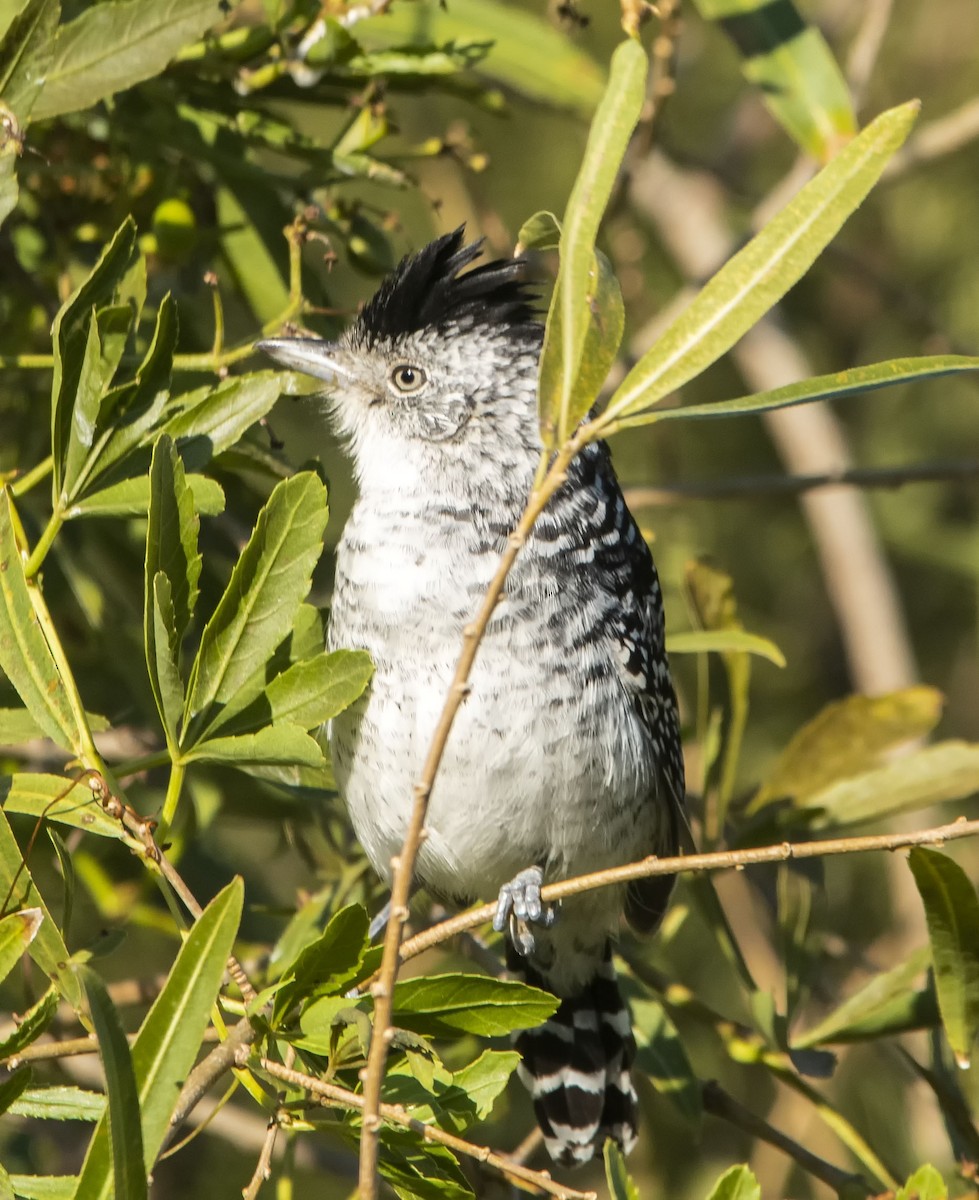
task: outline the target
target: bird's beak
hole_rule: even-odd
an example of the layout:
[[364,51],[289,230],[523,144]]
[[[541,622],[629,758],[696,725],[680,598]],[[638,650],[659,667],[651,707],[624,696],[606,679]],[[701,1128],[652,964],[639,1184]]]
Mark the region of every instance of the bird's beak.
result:
[[256,342],[256,348],[266,353],[283,366],[332,383],[337,384],[350,377],[350,370],[339,361],[343,351],[334,343],[314,338],[273,338]]

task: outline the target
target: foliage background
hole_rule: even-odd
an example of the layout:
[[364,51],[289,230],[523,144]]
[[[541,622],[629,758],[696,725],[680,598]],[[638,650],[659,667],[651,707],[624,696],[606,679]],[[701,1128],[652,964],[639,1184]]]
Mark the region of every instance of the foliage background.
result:
[[[605,66],[622,30],[614,7],[582,4],[586,28],[545,9],[469,1],[448,6],[460,36],[445,60],[456,73],[399,75],[390,60],[351,70],[339,54],[321,82],[303,88],[287,75],[236,99],[233,79],[276,63],[256,33],[277,5],[241,4],[231,22],[254,39],[232,55],[184,50],[180,61],[113,99],[31,123],[18,169],[20,202],[0,231],[0,354],[0,472],[26,471],[47,454],[50,371],[28,356],[50,354],[50,320],[126,214],[133,213],[149,263],[149,307],[172,291],[180,314],[179,354],[206,354],[214,334],[212,270],[223,302],[227,346],[245,345],[290,307],[288,245],[280,232],[307,203],[321,206],[303,250],[304,325],[324,334],[336,330],[401,254],[461,222],[506,254],[530,212],[565,208]],[[978,741],[976,381],[965,375],[908,385],[840,406],[839,427],[852,462],[868,467],[972,459],[940,481],[864,493],[899,614],[905,658],[895,657],[863,581],[867,548],[851,541],[828,574],[799,500],[744,484],[744,495],[713,500],[674,496],[639,513],[654,542],[674,631],[693,623],[686,564],[705,556],[732,578],[741,622],[779,644],[789,664],[782,670],[756,659],[734,798],[748,798],[795,732],[829,702],[854,691],[890,691],[923,680],[946,697],[938,737]],[[977,353],[979,276],[978,148],[974,115],[952,148],[883,182],[778,311],[777,323],[813,374],[909,353]],[[865,856],[826,862],[804,882],[764,867],[717,883],[758,990],[784,1008],[787,974],[796,1029],[809,1028],[875,972],[905,961],[927,938],[914,881],[901,861]],[[237,873],[247,881],[239,957],[257,963],[307,896],[378,903],[380,897],[335,805],[303,791],[284,792],[251,775],[203,764],[189,772],[171,854],[198,897],[208,899]],[[798,151],[740,72],[738,54],[723,29],[687,5],[672,72],[676,86],[652,130],[653,151],[674,171],[680,209],[708,209],[720,236],[745,237],[755,208],[791,167]],[[143,522],[138,518],[68,523],[53,547],[43,583],[88,709],[111,719],[122,759],[155,749],[160,740],[142,656]],[[976,1099],[971,1074],[951,1072],[938,1035],[927,1031],[841,1048],[833,1079],[815,1082],[900,1180],[929,1160],[965,1195],[935,1094],[896,1046]],[[331,486],[327,548],[336,543],[353,490],[344,460],[307,399],[283,397],[268,420],[210,468],[228,493],[226,515],[202,521],[202,606],[209,611],[275,479],[317,457]],[[923,100],[922,128],[957,110],[973,111],[979,82],[979,13],[965,0],[930,9],[899,0],[875,6],[885,31],[860,111],[868,117],[915,94]],[[104,947],[97,970],[115,984],[164,972],[175,950],[174,927],[142,865],[115,843],[88,838],[71,847],[76,884],[68,948]],[[766,1196],[829,1194],[788,1158],[727,1120],[687,1118],[670,1097],[644,1087],[644,1138],[629,1164],[643,1195],[701,1196],[729,1163],[749,1160]],[[625,483],[659,489],[785,473],[787,453],[759,420],[631,429],[613,447]],[[690,233],[643,198],[638,167],[614,200],[601,243],[622,281],[629,347],[687,280]],[[748,1107],[830,1162],[854,1164],[810,1102],[761,1065],[738,1063],[729,1030],[676,1004],[671,1010],[697,1077],[718,1079]],[[683,891],[665,935],[652,947],[624,949],[728,1018],[757,1024],[758,1013],[718,951],[693,896]],[[237,1194],[251,1174],[266,1118],[238,1096],[202,1137],[156,1169],[153,1195]],[[59,1174],[78,1170],[89,1129],[11,1117],[1,1127],[0,1158],[11,1173]],[[730,712],[723,671],[714,662],[709,705],[703,699],[703,661],[686,655],[675,662],[689,729],[691,785],[698,792],[705,747],[698,706]],[[346,1194],[353,1159],[341,1143],[298,1138],[295,1193]],[[842,63],[865,28],[865,8],[823,1],[805,7]],[[683,391],[686,404],[755,391],[745,360],[729,356]],[[528,1130],[528,1106],[514,1085],[475,1140],[509,1148]],[[858,671],[832,593],[849,580],[870,619]],[[62,892],[56,855],[39,841],[30,868],[53,908]],[[158,770],[138,779],[128,795],[141,813],[160,808],[167,776]],[[9,750],[8,769],[61,769],[47,744]],[[39,991],[29,968],[6,981],[4,1007],[20,1013]],[[888,815],[882,801],[873,829],[926,824],[965,808]],[[22,516],[32,543],[48,519],[44,486],[25,499]],[[395,0],[390,21],[438,21],[438,10]],[[331,562],[327,552],[313,583],[319,604],[328,601]],[[728,830],[728,842],[767,840],[740,817]],[[489,39],[495,44],[470,67],[459,44]],[[181,380],[181,388],[215,380],[199,359]],[[78,1059],[66,1077],[92,1087],[97,1077]],[[964,844],[953,855],[975,877],[975,850]],[[960,1130],[951,1144],[967,1156],[974,1144]],[[296,5],[298,24],[314,19],[316,6]],[[63,23],[90,6],[64,4]],[[146,1007],[122,1008],[131,1028]],[[357,120],[341,154],[337,139]]]

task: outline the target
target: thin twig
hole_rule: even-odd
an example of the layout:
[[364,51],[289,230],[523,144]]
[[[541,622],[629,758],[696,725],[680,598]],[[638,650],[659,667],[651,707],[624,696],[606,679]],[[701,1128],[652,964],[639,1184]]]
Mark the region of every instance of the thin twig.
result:
[[850,89],[854,110],[859,112],[863,105],[868,85],[877,62],[884,39],[889,27],[894,0],[866,0],[861,21],[850,47],[846,61],[845,73]]
[[189,1074],[182,1088],[175,1108],[170,1119],[170,1128],[161,1149],[165,1149],[181,1124],[214,1083],[235,1064],[238,1055],[256,1039],[257,1031],[248,1019],[242,1019],[231,1029],[226,1039],[207,1055]]
[[[954,822],[922,831],[826,839],[800,843],[785,842],[768,846],[662,858],[650,857],[628,864],[546,885],[541,892],[542,901],[551,902],[599,888],[655,876],[688,872],[740,869],[753,865],[885,850],[889,851],[924,845],[935,845],[979,834],[979,821],[960,818]],[[401,960],[406,961],[455,935],[491,920],[496,910],[495,902],[464,912],[410,938],[401,946]]]
[[913,169],[963,148],[979,137],[979,99],[973,98],[950,113],[923,126],[890,161],[882,176],[884,181],[891,181]]
[[559,451],[538,487],[532,491],[523,515],[512,534],[474,620],[464,630],[462,651],[414,793],[413,804],[402,850],[391,862],[393,872],[389,920],[385,933],[381,967],[370,991],[374,999],[374,1024],[364,1076],[364,1116],[360,1152],[359,1188],[361,1200],[375,1200],[377,1193],[377,1168],[380,1097],[386,1059],[392,1033],[391,1021],[394,985],[401,960],[400,948],[416,858],[422,842],[429,799],[454,719],[468,691],[468,680],[482,638],[499,601],[510,570],[541,512],[566,480],[567,468],[573,457],[594,436],[596,423],[581,427]]
[[[377,1118],[413,1131],[428,1141],[442,1145],[453,1151],[493,1167],[509,1178],[540,1193],[551,1195],[561,1200],[598,1200],[595,1192],[583,1192],[569,1188],[554,1181],[546,1171],[535,1171],[511,1161],[506,1157],[411,1117],[401,1105],[381,1104]],[[338,1086],[288,1068],[264,1057],[259,1060],[261,1068],[274,1077],[306,1091],[331,1105],[366,1112],[365,1097]],[[243,1052],[238,1065],[247,1065],[247,1054]]]
[[783,496],[792,497],[804,492],[827,487],[844,486],[868,489],[898,489],[908,484],[917,483],[979,480],[979,459],[961,459],[894,467],[841,469],[815,474],[796,475],[768,474],[625,489],[624,496],[630,508],[661,506],[689,500],[752,499],[759,497]]
[[280,1127],[278,1110],[270,1116],[267,1130],[253,1175],[248,1185],[242,1191],[243,1200],[253,1200],[257,1197],[263,1183],[267,1182],[271,1174],[271,1162],[275,1144]]
[[705,1111],[730,1123],[754,1137],[758,1138],[779,1149],[795,1161],[809,1174],[825,1183],[839,1194],[845,1188],[859,1187],[868,1195],[873,1194],[873,1190],[862,1177],[835,1166],[820,1158],[743,1106],[726,1092],[716,1082],[710,1081],[703,1086],[702,1092]]

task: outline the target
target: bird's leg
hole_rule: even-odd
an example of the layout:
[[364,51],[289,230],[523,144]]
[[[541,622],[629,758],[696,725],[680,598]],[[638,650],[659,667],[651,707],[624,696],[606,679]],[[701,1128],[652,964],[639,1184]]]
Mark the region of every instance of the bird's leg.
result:
[[389,898],[380,911],[374,917],[370,923],[368,932],[369,940],[373,941],[386,927],[390,918],[391,912],[391,902]]
[[511,940],[516,951],[524,958],[534,953],[536,941],[531,925],[538,924],[545,928],[552,926],[556,917],[556,911],[553,905],[544,905],[541,898],[541,890],[543,883],[543,869],[535,865],[518,873],[516,877],[501,887],[492,928],[501,933],[508,924]]

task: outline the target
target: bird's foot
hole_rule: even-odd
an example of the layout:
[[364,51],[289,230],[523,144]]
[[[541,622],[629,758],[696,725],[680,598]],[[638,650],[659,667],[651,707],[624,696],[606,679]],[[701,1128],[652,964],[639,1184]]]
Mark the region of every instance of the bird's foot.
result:
[[501,887],[492,928],[501,933],[509,924],[509,932],[514,948],[523,958],[534,954],[536,941],[532,925],[550,928],[556,919],[556,909],[551,905],[545,905],[542,901],[543,870],[537,865],[522,871],[512,880]]

